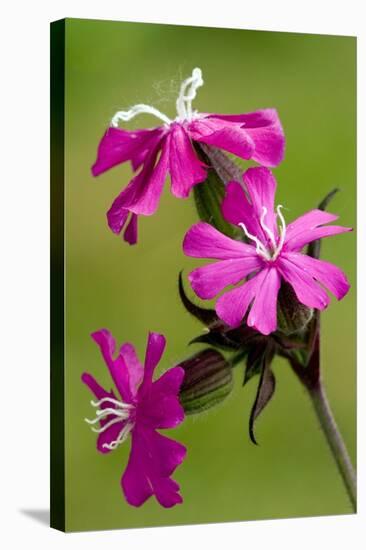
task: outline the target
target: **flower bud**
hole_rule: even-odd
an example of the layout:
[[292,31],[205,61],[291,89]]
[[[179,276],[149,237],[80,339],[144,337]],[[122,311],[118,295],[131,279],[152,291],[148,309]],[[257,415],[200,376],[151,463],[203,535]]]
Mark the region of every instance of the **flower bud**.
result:
[[288,335],[303,331],[311,320],[313,316],[314,310],[307,307],[299,302],[291,285],[287,283],[282,283],[279,293],[277,313],[279,330]]
[[178,365],[185,370],[185,376],[180,391],[179,397],[186,414],[193,414],[201,412],[221,402],[228,396],[232,389],[233,383],[232,369],[228,361],[218,351],[211,349],[206,349],[197,353],[188,359]]

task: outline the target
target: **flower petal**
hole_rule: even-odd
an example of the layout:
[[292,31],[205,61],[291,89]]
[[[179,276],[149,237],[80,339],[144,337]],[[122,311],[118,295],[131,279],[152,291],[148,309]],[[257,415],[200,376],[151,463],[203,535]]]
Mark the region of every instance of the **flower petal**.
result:
[[130,220],[124,232],[124,241],[128,242],[131,246],[137,243],[138,231],[138,218],[137,214],[132,213]]
[[313,258],[304,254],[296,253],[288,253],[284,255],[288,260],[294,263],[332,292],[338,300],[342,299],[347,293],[350,288],[350,285],[345,274],[336,266],[326,261]]
[[171,188],[173,195],[179,198],[184,198],[188,196],[191,189],[194,185],[205,180],[207,174],[205,165],[198,159],[194,151],[188,135],[186,131],[181,124],[173,123],[171,127],[169,139],[169,161],[171,180]]
[[239,287],[224,293],[218,300],[215,307],[217,315],[227,324],[232,327],[237,327],[241,324],[250,305],[258,292],[260,287],[263,282],[266,273],[264,269],[251,279]]
[[286,242],[297,236],[305,231],[309,231],[319,226],[329,223],[338,219],[338,216],[322,210],[316,209],[307,212],[301,216],[296,219],[287,226],[286,231]]
[[113,356],[115,353],[115,341],[110,332],[106,329],[102,329],[95,332],[91,335],[94,341],[98,344],[106,364],[110,372],[112,378],[123,400],[128,403],[132,401],[132,394],[130,389],[129,374],[128,370],[123,359],[120,355],[114,360]]
[[228,222],[238,226],[243,223],[250,234],[260,239],[264,244],[267,242],[267,238],[264,234],[261,226],[251,204],[248,199],[241,184],[235,181],[227,183],[225,196],[222,202],[221,209],[224,217]]
[[180,443],[165,436],[155,431],[152,440],[154,450],[153,453],[156,458],[156,462],[158,466],[160,476],[170,476],[183,461],[187,452],[185,446]]
[[151,389],[151,394],[154,399],[158,400],[164,395],[171,395],[178,396],[181,385],[183,381],[184,375],[184,369],[178,366],[169,369],[157,380],[153,382]]
[[132,431],[131,444],[131,449],[128,463],[125,471],[122,477],[121,482],[122,488],[126,499],[129,504],[137,507],[142,505],[148,498],[154,494],[154,490],[150,481],[147,469],[145,463],[145,455],[147,451],[145,442],[139,430],[136,428]]
[[244,159],[251,159],[254,152],[254,143],[246,131],[240,123],[225,121],[221,119],[211,116],[198,118],[193,120],[188,127],[190,136],[196,141],[205,143],[212,146],[223,149]]
[[125,226],[125,230],[123,236],[124,241],[132,245],[136,244],[137,240],[137,228],[138,216],[132,213],[130,219],[127,224],[127,221],[130,214],[129,210],[122,208],[115,208],[109,210],[107,214],[107,218],[108,224],[110,228],[115,234],[119,235]]
[[160,158],[156,161],[159,151],[157,149],[151,152],[142,169],[131,181],[123,191],[116,198],[107,214],[109,224],[112,230],[117,223],[116,220],[123,217],[126,210],[139,214],[146,215],[151,215],[156,211],[162,191],[168,169],[169,153],[165,140]]
[[315,308],[321,310],[325,309],[329,303],[329,298],[326,292],[302,266],[297,264],[289,254],[282,253],[277,261],[278,270],[284,279],[292,286],[299,301],[303,304],[311,308]]
[[[261,222],[262,217],[265,224],[277,239],[278,235],[276,217],[274,211],[274,200],[277,184],[273,175],[269,169],[264,167],[249,168],[244,174],[243,179],[247,187],[253,211],[252,216],[256,218],[259,227],[257,231],[254,235],[258,236],[265,243],[268,238],[267,233],[263,230]],[[253,219],[243,219],[244,223],[253,223]]]
[[144,455],[145,469],[148,476],[158,502],[164,507],[169,508],[183,501],[178,492],[180,488],[178,483],[173,480],[169,476],[185,458],[186,454],[186,450],[184,446],[160,435],[156,431],[144,429],[143,437],[146,446]]
[[258,256],[248,256],[238,259],[234,259],[224,260],[195,269],[189,275],[189,280],[193,289],[198,296],[203,299],[211,299],[227,286],[236,284],[241,281],[249,274],[261,267],[262,263]]
[[145,358],[144,369],[144,374],[143,381],[139,393],[146,390],[146,388],[151,386],[153,373],[155,368],[159,362],[164,351],[166,343],[166,339],[163,335],[153,332],[149,332]]
[[180,504],[184,501],[179,493],[180,487],[178,483],[174,480],[168,477],[162,477],[156,481],[154,486],[156,498],[161,505],[166,508],[170,508],[178,504]]
[[130,389],[134,396],[137,392],[138,387],[141,383],[143,378],[144,368],[138,358],[136,351],[134,347],[131,343],[124,343],[120,349],[120,353],[127,367],[129,374]]
[[[113,424],[103,432],[98,435],[97,442],[97,447],[98,451],[104,454],[110,453],[112,449],[108,446],[113,442],[116,441],[120,433],[128,421],[124,420]],[[105,420],[104,424],[113,419],[113,415],[108,415]]]
[[243,181],[248,193],[248,198],[243,187],[240,183],[234,181],[229,183],[226,187],[226,193],[222,205],[222,209],[223,215],[228,222],[237,225],[243,223],[250,234],[257,238],[265,245],[273,245],[269,237],[268,232],[264,231],[261,221],[263,219],[264,223],[272,233],[274,239],[277,239],[278,233],[276,219],[274,212],[274,199],[276,188],[276,181],[272,174],[267,168],[259,167],[255,167],[247,170],[243,175]]
[[252,206],[248,200],[241,184],[233,180],[226,185],[225,196],[222,203],[221,208],[224,218],[230,223],[237,225],[240,223],[246,223],[247,228],[250,233],[255,234],[259,231],[257,219],[253,217],[253,213]]
[[128,131],[118,128],[108,128],[101,141],[98,148],[97,159],[92,168],[92,174],[96,176],[119,164],[135,158],[141,151],[145,151],[154,146],[157,140],[161,139],[163,133],[162,129]]
[[209,224],[205,222],[199,222],[191,227],[186,234],[183,243],[183,250],[186,255],[200,258],[227,259],[242,258],[246,256],[256,256],[255,248],[240,241],[237,241],[226,236]]
[[284,132],[277,113],[276,109],[264,109],[251,113],[236,115],[211,115],[224,121],[235,122],[239,122],[243,124],[243,128],[247,133],[254,145],[254,150],[251,158],[263,166],[276,166],[283,160],[285,145],[285,139]]
[[332,226],[325,226],[323,225],[336,220],[338,216],[316,209],[314,209],[301,216],[288,225],[286,229],[286,237],[284,245],[284,250],[289,251],[299,251],[307,244],[317,239],[342,233],[352,231],[352,228],[334,225]]
[[131,505],[138,506],[142,505],[153,493],[161,505],[168,508],[183,501],[178,492],[179,486],[176,482],[168,477],[184,459],[186,450],[182,445],[162,436],[153,430],[139,427],[134,429],[132,433],[131,453],[127,467],[122,477],[122,486],[126,499]]
[[217,113],[209,115],[209,117],[214,117],[226,121],[238,123],[242,123],[246,129],[260,128],[270,126],[279,123],[279,118],[276,109],[269,108],[256,111],[250,113],[234,114],[217,114]]
[[127,221],[129,214],[129,210],[120,206],[119,203],[119,197],[117,197],[113,203],[111,208],[107,213],[107,219],[108,225],[113,232],[118,235],[120,234]]
[[148,157],[151,151],[153,151],[159,144],[167,131],[161,129],[161,133],[156,132],[155,136],[151,136],[149,140],[141,144],[141,146],[131,158],[131,163],[133,171],[135,172],[144,164]]
[[146,394],[144,399],[140,400],[138,420],[146,426],[159,429],[176,427],[184,420],[184,410],[180,403],[178,395],[184,376],[184,370],[179,367],[174,367],[165,372],[159,379],[153,383],[150,389]]
[[253,327],[258,331],[265,335],[267,335],[275,331],[277,327],[277,298],[281,283],[281,278],[275,267],[272,267],[265,270],[265,276],[260,286],[258,287],[256,295],[247,320],[248,326]]
[[81,377],[82,382],[85,383],[98,400],[99,400],[105,397],[110,397],[114,398],[115,397],[113,392],[109,392],[105,390],[102,386],[100,386],[93,376],[88,373],[83,373]]

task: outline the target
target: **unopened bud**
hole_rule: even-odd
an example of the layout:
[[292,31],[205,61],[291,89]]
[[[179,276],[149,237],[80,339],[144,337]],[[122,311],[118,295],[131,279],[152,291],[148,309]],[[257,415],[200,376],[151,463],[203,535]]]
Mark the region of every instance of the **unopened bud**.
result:
[[232,389],[233,381],[232,370],[228,361],[218,351],[211,349],[206,349],[197,353],[185,361],[178,365],[185,370],[185,376],[180,391],[180,400],[186,414],[193,414],[201,412],[221,402],[228,396]]
[[277,314],[278,318],[278,328],[287,335],[303,331],[311,320],[315,311],[300,303],[291,285],[287,283],[282,283],[279,293]]

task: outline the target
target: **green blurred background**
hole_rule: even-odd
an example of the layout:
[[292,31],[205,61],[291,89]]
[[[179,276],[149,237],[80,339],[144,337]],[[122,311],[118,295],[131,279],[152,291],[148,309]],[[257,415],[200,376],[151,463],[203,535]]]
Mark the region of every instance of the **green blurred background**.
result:
[[[183,268],[187,271],[198,262],[185,258],[180,248],[184,233],[197,218],[192,200],[177,200],[171,196],[167,184],[157,215],[139,219],[139,244],[131,248],[107,228],[105,214],[118,192],[131,178],[130,166],[120,166],[94,180],[90,172],[100,138],[114,112],[140,102],[153,104],[169,116],[175,117],[175,101],[181,79],[187,77],[195,66],[202,68],[205,85],[199,91],[193,107],[204,112],[239,113],[276,106],[287,135],[286,160],[274,171],[279,183],[277,202],[285,205],[287,221],[314,207],[334,185],[343,189],[330,206],[344,225],[355,226],[356,196],[355,169],[355,119],[356,39],[343,37],[70,19],[66,24],[66,423],[66,530],[86,530],[351,513],[351,508],[339,476],[317,423],[309,400],[284,361],[276,359],[277,390],[273,400],[257,422],[258,448],[248,441],[248,416],[255,396],[256,380],[241,388],[242,372],[237,368],[235,391],[222,405],[195,418],[191,417],[171,434],[188,447],[188,457],[174,476],[181,485],[184,503],[169,510],[162,509],[153,498],[138,510],[126,505],[119,485],[128,456],[129,442],[105,457],[95,450],[95,436],[83,420],[93,415],[89,392],[79,379],[84,370],[91,372],[106,387],[112,385],[98,349],[89,336],[92,331],[104,327],[110,329],[118,342],[133,341],[142,357],[149,329],[165,334],[168,344],[161,366],[165,370],[194,351],[186,343],[203,328],[183,310],[177,294],[177,273]],[[331,238],[323,244],[322,257],[341,266],[347,273],[353,287],[342,303],[333,302],[322,318],[322,369],[329,397],[353,460],[356,456],[356,334],[355,249],[356,237],[354,233]],[[125,126],[129,128],[155,126],[156,119],[141,117]]]

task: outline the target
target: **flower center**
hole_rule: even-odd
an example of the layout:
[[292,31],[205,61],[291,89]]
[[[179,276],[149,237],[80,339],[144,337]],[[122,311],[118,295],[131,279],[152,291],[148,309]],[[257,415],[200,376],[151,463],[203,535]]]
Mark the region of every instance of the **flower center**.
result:
[[257,254],[267,261],[274,262],[278,257],[283,247],[286,235],[286,225],[285,220],[281,211],[282,205],[278,205],[276,209],[277,215],[280,220],[281,224],[279,231],[280,234],[277,240],[272,230],[266,225],[265,220],[267,213],[267,209],[264,205],[262,208],[262,214],[260,220],[261,227],[268,238],[267,244],[263,244],[258,237],[255,236],[250,233],[244,223],[240,223],[238,224],[243,230],[247,238],[255,243]]
[[[91,401],[91,405],[96,408],[96,417],[92,420],[85,418],[85,421],[90,425],[92,425],[92,431],[96,433],[102,433],[109,429],[113,425],[119,422],[127,421],[123,426],[115,440],[110,443],[104,443],[102,447],[112,450],[116,449],[119,445],[123,443],[134,426],[133,414],[134,406],[110,397],[105,397],[96,402]],[[112,417],[99,428],[95,428],[94,425],[106,419],[108,417]],[[111,405],[100,408],[104,404]]]
[[[191,76],[183,81],[181,85],[179,94],[176,102],[177,116],[175,120],[179,122],[190,121],[197,116],[197,111],[192,111],[192,102],[195,98],[197,93],[197,89],[203,85],[202,72],[200,68],[194,68]],[[116,112],[111,121],[110,125],[113,127],[119,127],[119,121],[127,122],[139,114],[150,114],[163,121],[165,125],[170,125],[173,121],[167,116],[154,107],[146,104],[138,104],[125,111],[120,111]]]

